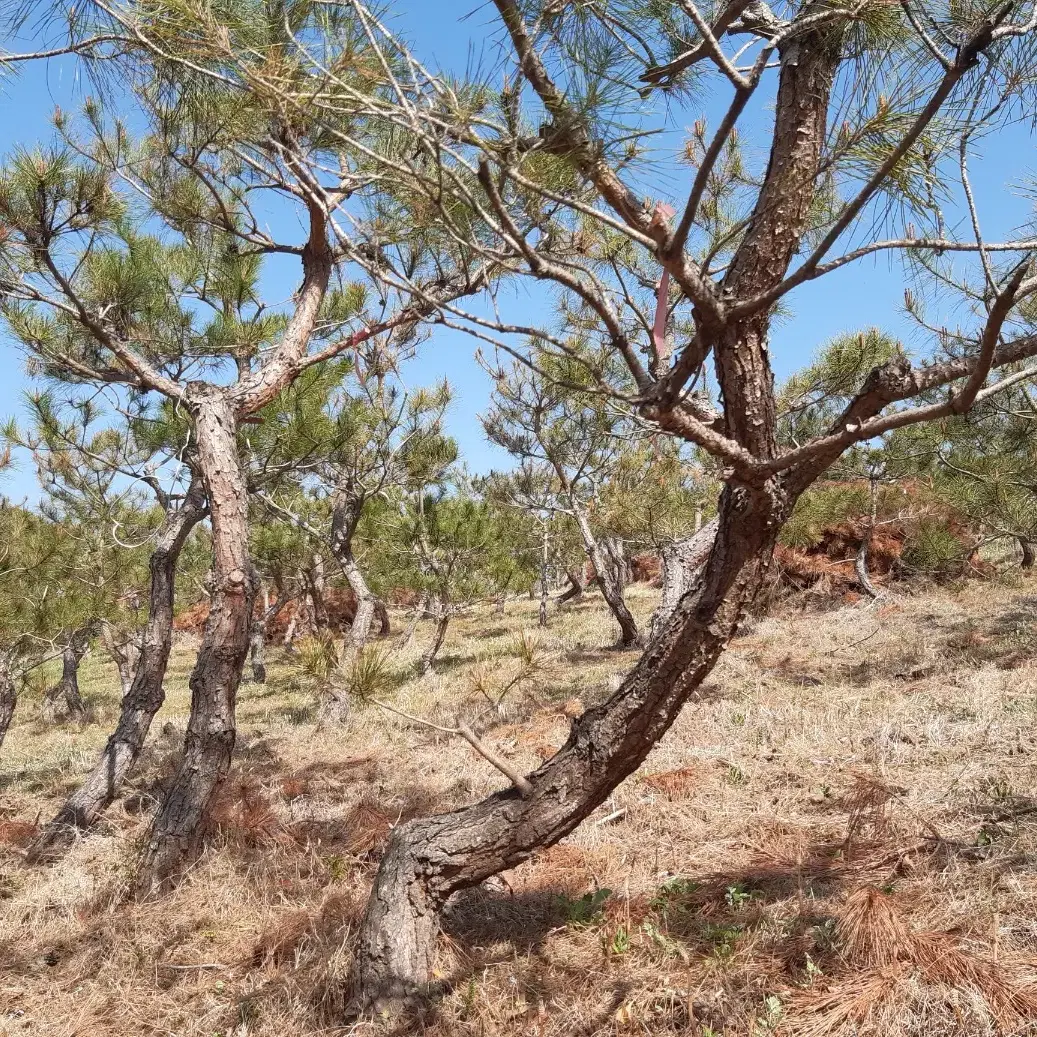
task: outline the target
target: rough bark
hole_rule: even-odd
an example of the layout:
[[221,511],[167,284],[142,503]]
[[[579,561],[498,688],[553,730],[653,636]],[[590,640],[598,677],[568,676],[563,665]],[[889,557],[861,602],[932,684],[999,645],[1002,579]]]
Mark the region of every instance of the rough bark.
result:
[[553,758],[527,777],[533,791],[525,798],[511,787],[465,809],[397,826],[382,860],[361,932],[357,977],[362,1009],[393,1014],[428,995],[439,912],[451,894],[477,884],[563,838],[605,800],[615,787],[639,766],[713,667],[759,587],[777,534],[776,510],[785,515],[786,505],[779,492],[727,488],[722,505],[726,518],[698,592],[687,595],[614,697],[575,720],[568,742]]
[[175,577],[180,554],[191,532],[206,515],[205,497],[201,479],[195,476],[181,505],[168,510],[149,561],[150,581],[148,616],[140,644],[140,653],[130,686],[123,696],[118,723],[94,767],[77,790],[68,798],[51,821],[43,828],[29,849],[30,860],[36,860],[60,851],[78,831],[90,828],[115,798],[142,751],[153,720],[164,700],[164,681],[171,649],[175,599]]
[[624,600],[622,585],[619,580],[614,566],[610,562],[591,529],[589,521],[583,509],[577,506],[573,510],[583,540],[587,556],[593,566],[598,584],[609,608],[620,627],[621,634],[620,643],[623,647],[630,647],[639,643],[639,633],[636,622]]
[[[569,833],[638,767],[712,669],[761,586],[778,534],[797,495],[817,474],[801,471],[783,479],[757,483],[741,482],[734,472],[721,495],[717,536],[700,582],[685,596],[614,696],[576,720],[566,746],[528,778],[533,792],[525,799],[511,788],[465,809],[395,827],[378,872],[361,932],[357,971],[359,996],[363,1007],[390,1013],[427,995],[440,910],[449,896],[520,862]],[[841,32],[830,23],[817,30],[806,30],[783,44],[770,161],[746,232],[733,257],[721,287],[727,299],[753,298],[780,283],[798,249],[813,200],[833,80],[840,61]],[[769,312],[761,310],[735,322],[696,312],[702,334],[709,334],[723,403],[725,432],[756,459],[769,460],[777,453],[777,411],[768,352]],[[562,104],[530,50],[529,37],[515,3],[495,0],[531,85],[556,105]]]
[[17,682],[14,674],[12,662],[6,654],[0,654],[0,750],[2,748],[5,738],[13,719],[18,701]]
[[201,850],[211,803],[228,773],[235,740],[235,699],[249,647],[249,636],[257,584],[248,548],[247,491],[236,443],[237,420],[234,409],[224,390],[194,382],[189,395],[197,439],[198,463],[209,503],[212,523],[213,589],[210,613],[190,683],[192,702],[183,755],[171,785],[156,815],[141,864],[139,887],[142,894],[167,887]]
[[695,579],[707,562],[715,540],[718,520],[714,519],[689,538],[666,545],[662,550],[662,591],[660,601],[652,617],[652,632],[655,637],[661,630],[681,599],[692,587]]

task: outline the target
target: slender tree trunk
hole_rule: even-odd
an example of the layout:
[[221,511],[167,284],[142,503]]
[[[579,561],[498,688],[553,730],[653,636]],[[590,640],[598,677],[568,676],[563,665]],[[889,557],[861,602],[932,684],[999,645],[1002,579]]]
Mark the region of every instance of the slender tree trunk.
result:
[[250,639],[251,682],[265,684],[267,675],[265,660],[266,643],[270,625],[287,605],[290,600],[283,590],[279,591],[277,599],[271,605],[269,591],[264,587],[262,610],[259,617],[253,617]]
[[396,826],[380,865],[361,932],[357,974],[362,1008],[393,1014],[428,995],[440,909],[454,892],[473,886],[504,869],[513,867],[572,832],[644,759],[712,669],[760,587],[786,507],[763,488],[726,489],[722,503],[723,523],[699,589],[686,595],[620,689],[605,703],[589,710],[575,721],[568,741],[554,757],[528,777],[533,793],[525,797],[510,787],[470,807]]
[[2,748],[6,735],[12,722],[18,701],[17,684],[14,672],[13,662],[8,653],[0,653],[0,750]]
[[544,526],[540,570],[540,599],[538,620],[540,628],[546,628],[548,624],[548,577],[549,555],[549,537],[546,525]]
[[142,894],[168,886],[201,849],[209,818],[210,805],[229,771],[235,739],[235,699],[247,655],[257,580],[248,551],[247,490],[236,444],[237,420],[226,390],[194,382],[189,398],[195,422],[199,464],[212,516],[213,584],[212,605],[190,684],[192,695],[191,711],[182,760],[156,816],[141,864],[139,887]]
[[717,523],[716,518],[689,538],[666,545],[661,552],[662,566],[662,594],[651,621],[653,637],[658,635],[684,595],[692,588],[695,579],[707,562],[716,537]]
[[62,651],[62,675],[58,682],[46,691],[44,698],[44,713],[48,718],[57,722],[79,722],[86,719],[87,711],[78,684],[78,675],[79,667],[89,648],[90,627],[72,633]]
[[878,483],[876,478],[871,478],[870,483],[870,512],[869,523],[862,540],[855,559],[855,571],[859,585],[864,593],[874,599],[879,598],[879,593],[872,582],[868,571],[868,558],[877,520],[877,489]]
[[164,700],[164,681],[171,649],[175,599],[176,570],[182,549],[192,531],[207,512],[201,477],[195,476],[184,501],[177,510],[169,509],[149,561],[150,581],[148,616],[141,640],[141,650],[132,681],[122,700],[119,721],[93,769],[30,846],[28,858],[38,860],[64,847],[76,831],[91,827],[115,798],[141,753],[153,720]]
[[593,567],[604,598],[610,610],[620,626],[622,647],[630,647],[636,645],[639,639],[639,633],[636,623],[625,602],[622,589],[613,566],[610,564],[593,533],[586,515],[582,508],[575,506],[573,511],[584,542],[587,555]]
[[1033,568],[1035,563],[1035,554],[1032,542],[1024,537],[1019,537],[1018,540],[1022,553],[1021,567],[1026,570]]
[[422,657],[421,666],[422,675],[429,673],[433,668],[436,659],[445,639],[450,619],[450,609],[448,603],[441,599],[438,604],[438,617],[434,637]]

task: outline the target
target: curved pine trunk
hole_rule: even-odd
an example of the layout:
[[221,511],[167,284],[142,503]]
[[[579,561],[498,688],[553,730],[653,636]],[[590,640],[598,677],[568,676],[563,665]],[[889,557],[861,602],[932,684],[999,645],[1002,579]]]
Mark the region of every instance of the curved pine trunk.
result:
[[581,600],[585,587],[579,574],[571,571],[567,571],[566,575],[570,585],[556,600],[556,604],[561,607],[575,601]]
[[450,896],[524,860],[570,833],[609,796],[616,786],[637,769],[714,666],[763,581],[780,524],[775,518],[775,500],[763,489],[726,490],[722,507],[726,517],[699,589],[685,597],[619,690],[607,702],[584,713],[574,724],[568,741],[553,758],[527,777],[533,792],[524,799],[514,787],[497,793],[479,803],[450,813],[409,822],[395,828],[375,881],[361,933],[357,975],[362,1009],[393,1014],[424,999],[429,991],[440,910]]
[[584,543],[587,556],[593,567],[603,596],[609,608],[620,627],[621,635],[620,644],[624,647],[631,647],[639,643],[639,633],[636,622],[625,602],[622,585],[616,569],[606,557],[591,529],[586,515],[581,508],[575,507],[574,512]]
[[175,599],[175,577],[180,554],[191,532],[207,513],[201,479],[195,476],[183,503],[178,509],[168,511],[149,561],[150,581],[148,616],[141,642],[141,649],[131,682],[122,699],[118,723],[94,767],[77,790],[69,797],[54,817],[44,828],[29,849],[29,859],[38,859],[63,847],[77,831],[91,827],[114,799],[140,756],[153,720],[164,700],[164,681],[171,649]]
[[198,450],[198,462],[210,508],[212,526],[213,588],[210,612],[190,682],[192,699],[183,757],[153,823],[140,868],[139,891],[144,894],[167,887],[200,852],[207,829],[211,805],[229,770],[236,736],[235,717],[236,696],[250,645],[250,629],[258,583],[249,554],[247,518],[248,495],[236,443],[237,420],[233,407],[224,390],[199,383],[191,400]]

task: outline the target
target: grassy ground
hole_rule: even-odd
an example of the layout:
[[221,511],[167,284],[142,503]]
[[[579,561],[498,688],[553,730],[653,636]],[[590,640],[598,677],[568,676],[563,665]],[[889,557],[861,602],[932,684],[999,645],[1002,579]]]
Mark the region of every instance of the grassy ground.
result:
[[[980,1034],[1037,1032],[1037,803],[1034,799],[1037,697],[1037,588],[976,583],[958,591],[942,590],[821,612],[790,609],[757,623],[736,641],[707,686],[636,776],[566,842],[454,902],[441,943],[438,972],[451,988],[424,1026],[435,1035],[697,1034],[701,1035]],[[128,904],[124,893],[150,807],[169,776],[186,719],[191,645],[179,645],[147,759],[100,831],[79,842],[61,864],[29,869],[20,852],[37,818],[47,816],[88,766],[115,719],[115,673],[96,657],[84,663],[83,682],[96,721],[82,729],[46,729],[26,700],[0,760],[0,1035],[258,1037],[381,1032],[377,1024],[343,1025],[356,925],[385,835],[402,818],[464,804],[506,780],[468,747],[374,706],[358,708],[345,728],[317,728],[315,692],[297,666],[274,655],[269,684],[242,688],[240,752],[213,847],[175,894],[157,902]],[[613,690],[636,656],[604,648],[616,634],[599,601],[590,599],[536,633],[533,603],[512,602],[503,616],[489,610],[454,623],[437,674],[420,680],[414,670],[429,628],[387,662],[379,694],[404,712],[439,719],[477,714],[523,667],[536,638],[534,674],[511,691],[485,739],[520,768],[532,768],[565,741],[570,716]],[[652,592],[634,589],[633,606],[641,619],[652,609]]]

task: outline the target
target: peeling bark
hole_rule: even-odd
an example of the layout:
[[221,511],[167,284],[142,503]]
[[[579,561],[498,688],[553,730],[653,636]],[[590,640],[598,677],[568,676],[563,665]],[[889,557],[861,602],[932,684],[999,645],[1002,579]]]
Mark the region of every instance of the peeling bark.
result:
[[247,654],[257,581],[248,550],[247,490],[236,444],[237,419],[231,402],[222,389],[193,382],[189,398],[195,422],[199,465],[212,518],[213,590],[210,614],[190,682],[192,701],[183,757],[153,823],[140,868],[139,891],[144,894],[167,887],[200,852],[207,827],[210,806],[229,770],[235,739],[235,712],[236,696]]
[[661,552],[662,566],[662,595],[651,621],[653,636],[658,635],[684,595],[692,588],[694,581],[707,562],[715,540],[718,520],[714,519],[690,537],[667,545]]

